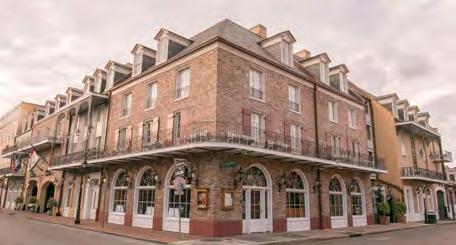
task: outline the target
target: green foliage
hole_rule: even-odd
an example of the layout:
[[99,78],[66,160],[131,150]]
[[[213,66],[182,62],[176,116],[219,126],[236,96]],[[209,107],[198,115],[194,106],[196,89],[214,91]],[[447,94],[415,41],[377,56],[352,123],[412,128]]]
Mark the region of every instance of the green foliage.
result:
[[34,196],[32,196],[29,201],[30,204],[36,204],[37,200],[38,199]]
[[47,202],[46,207],[49,208],[57,207],[58,205],[57,201],[53,198],[49,198],[49,200]]
[[23,202],[23,198],[19,196],[18,198],[17,196],[15,200],[16,204],[22,204]]
[[379,215],[388,216],[390,213],[390,207],[388,203],[386,202],[381,202],[383,203],[378,203],[377,206],[378,213]]
[[407,209],[405,204],[401,202],[396,202],[394,205],[394,209],[396,214],[401,215],[405,214]]

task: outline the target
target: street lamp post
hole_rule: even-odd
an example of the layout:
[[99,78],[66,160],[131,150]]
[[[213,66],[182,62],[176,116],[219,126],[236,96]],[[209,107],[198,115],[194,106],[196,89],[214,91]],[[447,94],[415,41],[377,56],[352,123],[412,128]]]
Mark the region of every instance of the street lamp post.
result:
[[83,174],[84,174],[83,172],[87,165],[87,158],[85,155],[84,158],[83,162],[81,166],[81,174],[79,188],[78,202],[77,206],[76,215],[74,222],[76,224],[80,224],[81,203],[82,194]]

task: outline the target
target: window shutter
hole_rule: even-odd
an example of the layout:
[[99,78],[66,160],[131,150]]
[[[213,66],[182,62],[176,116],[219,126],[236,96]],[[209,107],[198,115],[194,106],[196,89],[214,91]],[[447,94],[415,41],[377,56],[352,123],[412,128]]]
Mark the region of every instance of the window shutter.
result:
[[242,110],[242,130],[243,135],[251,136],[251,112],[244,108]]
[[310,153],[310,151],[309,147],[310,147],[306,139],[306,134],[305,130],[303,126],[300,126],[301,134],[301,142],[302,152],[304,153],[308,153],[306,154]]
[[155,117],[157,118],[154,118],[152,123],[150,133],[151,131],[151,142],[154,143],[158,142],[159,123],[159,117]]
[[266,140],[275,140],[274,137],[273,127],[272,122],[272,116],[268,116],[270,115],[264,117],[265,119],[265,128],[264,126],[265,132]]
[[138,125],[138,141],[139,139],[142,143],[143,137],[143,133],[144,123],[142,122],[141,121]]
[[166,133],[167,137],[166,139],[170,141],[172,140],[173,127],[174,123],[174,114],[168,114],[167,119],[167,128],[166,126],[167,131]]
[[88,134],[88,128],[87,124],[84,128],[84,137],[83,135],[84,140],[87,140]]
[[115,148],[117,151],[118,147],[119,133],[119,129],[116,129],[115,132],[114,146],[114,150]]

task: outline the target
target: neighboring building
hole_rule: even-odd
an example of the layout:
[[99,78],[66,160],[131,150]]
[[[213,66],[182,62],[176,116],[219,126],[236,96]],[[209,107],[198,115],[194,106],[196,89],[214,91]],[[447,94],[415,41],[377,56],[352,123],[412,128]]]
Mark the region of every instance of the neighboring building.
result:
[[[456,167],[450,167],[446,166],[445,168],[445,172],[447,175],[447,181],[448,201],[451,206],[452,204],[452,214],[451,218],[456,219]],[[449,157],[451,156],[446,156]]]
[[27,138],[32,127],[35,122],[41,118],[33,116],[36,110],[40,110],[41,106],[35,104],[24,102],[22,102],[4,115],[0,120],[0,196],[0,208],[14,209],[16,205],[15,201],[17,197],[21,196],[24,181],[23,177],[26,170],[24,155],[19,152],[20,149],[28,147]]

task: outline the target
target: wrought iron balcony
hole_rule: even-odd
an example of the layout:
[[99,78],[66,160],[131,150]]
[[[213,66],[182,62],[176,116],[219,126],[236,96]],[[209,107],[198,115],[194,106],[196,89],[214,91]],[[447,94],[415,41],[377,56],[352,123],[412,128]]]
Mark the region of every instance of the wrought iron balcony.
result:
[[442,156],[440,153],[432,154],[431,152],[430,158],[432,161],[437,162],[451,162],[453,161],[452,157],[452,153],[448,151],[445,151]]
[[433,171],[427,169],[412,167],[403,167],[401,170],[401,175],[403,178],[410,179],[419,179],[423,180],[428,179],[432,180],[443,181],[444,180],[444,176],[441,172]]
[[[179,151],[182,156],[183,148],[196,149],[200,152],[209,149],[236,149],[247,154],[252,153],[253,156],[262,156],[279,154],[284,157],[275,157],[278,159],[306,157],[309,159],[303,160],[305,162],[319,161],[323,163],[336,165],[339,163],[348,166],[357,166],[363,168],[379,169],[381,170],[385,169],[381,162],[375,162],[370,159],[368,155],[356,153],[342,149],[336,150],[331,147],[324,144],[319,145],[317,155],[317,146],[314,141],[305,140],[298,137],[285,137],[283,132],[266,131],[262,129],[251,127],[246,128],[236,124],[221,122],[199,122],[180,127],[178,130],[173,130],[145,131],[142,137],[133,137],[130,139],[126,139],[126,135],[137,135],[137,131],[128,133],[120,137],[114,149],[110,149],[103,151],[90,151],[86,159],[101,162],[105,159],[112,159],[121,156],[131,156],[134,160],[146,155],[150,158],[155,154],[157,156],[170,156],[170,151]],[[83,161],[83,152],[79,152],[63,156],[55,157],[52,164],[53,167],[75,163]],[[201,144],[206,144],[209,146],[201,146]],[[157,153],[159,151],[163,153]]]

